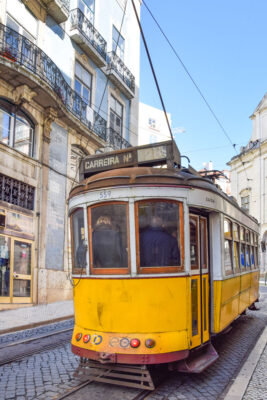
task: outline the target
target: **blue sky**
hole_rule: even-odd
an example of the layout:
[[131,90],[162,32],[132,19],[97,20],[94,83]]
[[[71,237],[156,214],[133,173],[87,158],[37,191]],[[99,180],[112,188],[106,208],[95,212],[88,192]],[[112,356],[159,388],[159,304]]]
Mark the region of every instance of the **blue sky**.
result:
[[[147,4],[211,106],[238,150],[249,141],[252,131],[252,122],[249,118],[267,90],[267,51],[266,28],[267,0],[259,0],[255,2],[250,0],[144,0]],[[155,24],[143,4],[141,14],[141,21],[159,83],[167,110],[172,115],[172,128],[183,127],[187,131],[175,135],[180,152],[190,157],[191,165],[198,169],[203,168],[203,162],[213,161],[213,169],[225,169],[227,163],[236,153],[217,123]],[[141,46],[140,102],[161,108],[152,75],[143,46]]]

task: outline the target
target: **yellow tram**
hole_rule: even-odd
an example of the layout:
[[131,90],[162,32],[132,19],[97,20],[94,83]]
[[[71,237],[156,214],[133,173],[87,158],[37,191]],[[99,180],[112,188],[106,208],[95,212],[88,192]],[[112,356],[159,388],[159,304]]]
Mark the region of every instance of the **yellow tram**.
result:
[[69,199],[72,251],[72,268],[74,287],[75,325],[72,340],[72,351],[84,359],[112,364],[145,365],[168,363],[175,370],[192,372],[200,372],[218,358],[217,354],[211,343],[211,336],[222,332],[248,307],[258,300],[258,225],[256,220],[247,214],[231,199],[209,180],[200,176],[192,170],[180,167],[180,155],[174,143],[170,141],[87,157],[83,160],[80,174],[84,179],[71,191]]

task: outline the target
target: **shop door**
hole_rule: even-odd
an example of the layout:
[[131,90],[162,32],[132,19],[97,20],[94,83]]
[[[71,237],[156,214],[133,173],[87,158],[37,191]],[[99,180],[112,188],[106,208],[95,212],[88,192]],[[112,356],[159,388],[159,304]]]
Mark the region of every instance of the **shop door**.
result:
[[32,303],[32,242],[17,239],[1,235],[0,238],[0,303]]
[[207,223],[207,218],[200,216],[191,214],[189,218],[190,224],[190,251],[191,273],[191,325],[192,329],[191,334],[191,339],[192,347],[198,346],[209,340],[209,280],[208,257],[208,246]]

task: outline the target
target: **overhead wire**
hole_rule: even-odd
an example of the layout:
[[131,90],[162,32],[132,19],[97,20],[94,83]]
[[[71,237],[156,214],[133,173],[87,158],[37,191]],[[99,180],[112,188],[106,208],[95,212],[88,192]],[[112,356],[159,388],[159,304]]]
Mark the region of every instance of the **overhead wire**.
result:
[[227,138],[231,145],[234,149],[237,155],[240,160],[244,170],[246,177],[247,181],[249,181],[246,170],[245,170],[243,161],[240,154],[237,152],[236,145],[238,144],[234,144],[231,139],[229,135],[218,117],[199,87],[186,66],[165,33],[163,29],[160,25],[155,17],[147,5],[145,0],[143,0],[143,4],[149,13],[167,42],[171,48],[176,57],[179,61],[188,76],[195,87],[208,108],[214,118],[218,124],[226,138]]

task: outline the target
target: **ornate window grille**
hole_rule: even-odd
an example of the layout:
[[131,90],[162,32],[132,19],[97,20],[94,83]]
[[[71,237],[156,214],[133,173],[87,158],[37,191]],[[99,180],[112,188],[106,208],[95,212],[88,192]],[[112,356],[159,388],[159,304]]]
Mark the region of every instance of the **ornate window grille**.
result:
[[34,210],[34,200],[35,188],[25,183],[7,176],[0,174],[0,200],[22,207],[29,210]]

